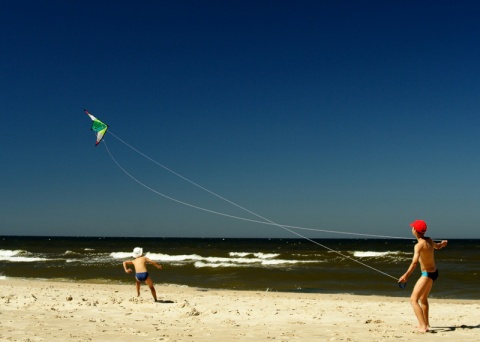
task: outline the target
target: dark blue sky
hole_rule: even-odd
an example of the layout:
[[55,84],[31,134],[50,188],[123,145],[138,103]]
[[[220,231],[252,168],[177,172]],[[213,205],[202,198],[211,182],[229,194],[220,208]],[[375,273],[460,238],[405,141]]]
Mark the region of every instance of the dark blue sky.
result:
[[[109,125],[112,133],[145,154],[196,183],[272,221],[283,224],[318,229],[410,237],[409,223],[417,218],[428,221],[431,237],[478,238],[480,193],[478,143],[480,96],[480,4],[475,1],[118,1],[19,1],[3,4],[0,16],[0,35],[2,44],[0,89],[4,128],[0,140],[1,161],[0,234],[45,235],[238,237],[296,237],[277,227],[240,221],[193,209],[166,199],[132,181],[113,163],[104,144],[96,147],[85,108]],[[156,191],[208,210],[259,220],[158,167],[107,133],[105,142],[114,157],[133,176]],[[299,231],[309,237],[340,237],[344,235]]]

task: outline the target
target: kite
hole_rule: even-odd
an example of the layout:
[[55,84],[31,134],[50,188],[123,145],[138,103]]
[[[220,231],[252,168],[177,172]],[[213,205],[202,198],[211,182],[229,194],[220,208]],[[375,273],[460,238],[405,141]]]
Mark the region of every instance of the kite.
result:
[[94,116],[91,114],[86,110],[84,110],[85,112],[92,120],[93,121],[91,129],[95,132],[96,136],[96,142],[95,146],[96,146],[100,143],[104,136],[108,128],[108,125],[99,120]]

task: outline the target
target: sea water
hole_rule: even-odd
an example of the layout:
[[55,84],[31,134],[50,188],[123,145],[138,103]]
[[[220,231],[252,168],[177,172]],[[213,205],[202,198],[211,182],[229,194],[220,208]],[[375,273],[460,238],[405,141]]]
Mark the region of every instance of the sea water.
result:
[[[142,247],[147,257],[163,265],[163,272],[151,266],[150,273],[155,283],[180,285],[203,288],[268,291],[327,293],[344,293],[366,295],[409,296],[416,280],[420,275],[419,267],[412,275],[405,289],[400,289],[396,280],[406,271],[411,262],[415,240],[371,239],[315,239],[320,245],[301,239],[163,238],[61,237],[0,236],[0,281],[11,277],[106,283],[124,283],[133,284],[133,274],[125,274],[122,265],[123,260],[132,260],[131,253],[134,247]],[[431,298],[480,299],[479,282],[480,240],[449,240],[448,247],[434,252],[440,275],[431,292]]]

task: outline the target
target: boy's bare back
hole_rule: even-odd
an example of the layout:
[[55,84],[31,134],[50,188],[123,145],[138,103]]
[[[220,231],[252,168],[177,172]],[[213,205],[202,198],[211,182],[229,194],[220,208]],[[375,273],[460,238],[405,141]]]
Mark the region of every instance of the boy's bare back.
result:
[[148,261],[150,261],[149,259],[144,256],[140,257],[139,257],[131,261],[135,268],[135,272],[138,273],[147,272],[147,267],[146,265]]
[[133,271],[127,267],[129,266],[127,265],[133,265],[135,270],[135,273],[143,273],[148,272],[147,269],[147,264],[150,264],[154,266],[159,269],[163,269],[162,265],[159,264],[153,261],[145,256],[136,256],[134,260],[126,261],[123,262],[123,266],[125,270],[126,273],[130,273]]

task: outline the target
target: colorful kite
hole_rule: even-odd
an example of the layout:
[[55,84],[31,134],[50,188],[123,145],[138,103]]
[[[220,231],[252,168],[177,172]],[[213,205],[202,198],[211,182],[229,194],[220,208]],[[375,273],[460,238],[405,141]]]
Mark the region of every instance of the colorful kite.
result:
[[96,136],[96,142],[95,146],[96,146],[100,143],[104,136],[108,128],[108,125],[99,120],[94,116],[91,114],[86,110],[84,110],[85,112],[92,120],[93,121],[91,129],[95,132]]

